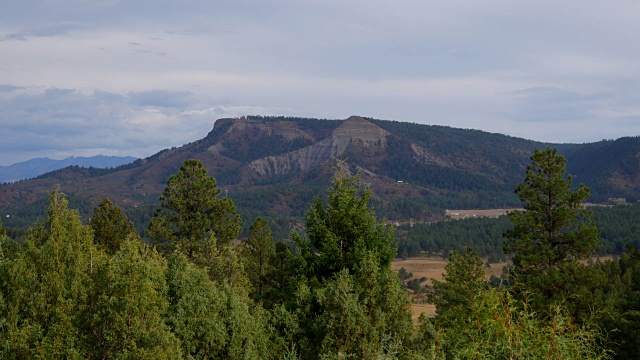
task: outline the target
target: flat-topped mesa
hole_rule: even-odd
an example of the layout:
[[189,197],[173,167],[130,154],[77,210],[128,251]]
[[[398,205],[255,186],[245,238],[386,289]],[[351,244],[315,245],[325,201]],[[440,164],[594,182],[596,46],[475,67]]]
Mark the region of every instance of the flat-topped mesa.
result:
[[[251,136],[262,133],[263,136],[278,136],[291,141],[298,139],[302,139],[313,143],[315,140],[311,135],[289,124],[281,122],[263,122],[254,120],[233,118],[223,118],[216,121],[213,128],[219,128],[230,123],[223,136],[230,138],[246,135]],[[223,143],[217,142],[209,147],[208,150],[213,153],[218,154],[224,149]]]
[[258,130],[265,133],[269,136],[281,136],[289,140],[293,140],[298,138],[302,138],[313,141],[316,140],[305,132],[294,127],[281,122],[263,122],[254,120],[233,118],[222,118],[224,119],[219,119],[215,122],[214,127],[220,127],[225,124],[232,123],[225,133],[228,134],[239,131],[244,131],[248,129]]
[[330,136],[310,146],[288,153],[276,156],[271,156],[256,160],[250,163],[249,166],[260,175],[283,175],[297,170],[304,171],[327,161],[340,157],[351,144],[358,142],[365,146],[385,146],[386,142],[386,137],[390,133],[368,121],[361,117],[353,116],[346,120],[332,132]]

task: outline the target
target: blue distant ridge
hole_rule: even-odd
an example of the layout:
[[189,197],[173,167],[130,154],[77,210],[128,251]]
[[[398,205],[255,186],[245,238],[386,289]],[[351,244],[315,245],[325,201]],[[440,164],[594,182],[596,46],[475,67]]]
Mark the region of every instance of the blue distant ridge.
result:
[[75,166],[101,168],[109,168],[116,167],[130,163],[138,159],[137,158],[128,156],[124,157],[99,155],[90,157],[76,157],[72,156],[62,160],[56,160],[48,158],[37,158],[21,162],[6,166],[0,166],[0,183],[6,183],[33,178],[46,173],[70,166]]

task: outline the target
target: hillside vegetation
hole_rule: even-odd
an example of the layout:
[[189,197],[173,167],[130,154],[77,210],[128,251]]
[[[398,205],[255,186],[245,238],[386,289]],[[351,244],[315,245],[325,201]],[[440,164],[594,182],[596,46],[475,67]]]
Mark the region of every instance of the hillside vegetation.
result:
[[[285,359],[433,359],[468,358],[611,359],[613,348],[621,359],[630,358],[636,347],[633,314],[625,311],[635,306],[640,256],[631,248],[618,260],[596,265],[581,265],[574,262],[595,249],[578,238],[571,256],[557,258],[554,268],[581,268],[569,274],[579,282],[560,282],[562,297],[544,297],[545,275],[531,271],[526,278],[516,275],[495,287],[486,282],[481,258],[471,247],[463,253],[453,252],[442,281],[434,281],[432,299],[440,316],[431,319],[422,315],[414,325],[408,295],[390,265],[394,255],[394,228],[379,220],[368,203],[374,194],[359,176],[337,171],[325,196],[315,198],[305,214],[304,234],[293,230],[291,244],[274,241],[268,222],[261,218],[252,223],[247,240],[237,241],[240,221],[234,202],[223,193],[201,162],[193,159],[186,161],[169,177],[147,232],[153,243],[143,243],[121,209],[107,198],[94,209],[90,221],[85,224],[60,191],[50,193],[44,221],[32,225],[23,241],[10,238],[0,224],[0,336],[0,357],[24,358]],[[575,210],[561,226],[574,229],[582,215],[588,216],[575,200],[558,204],[558,208]],[[528,221],[516,223],[512,240],[527,239]],[[513,271],[523,273],[516,260],[531,255],[524,248],[518,251]],[[538,219],[532,207],[526,206],[522,217]],[[607,334],[615,328],[626,329],[611,341]],[[604,309],[595,313],[585,313],[585,309]],[[594,296],[573,297],[586,291]],[[552,230],[568,236],[565,228]],[[570,187],[556,191],[572,194]],[[537,296],[529,300],[526,289]]]
[[224,195],[234,200],[244,221],[242,225],[245,237],[249,227],[259,215],[270,219],[275,237],[286,238],[293,226],[302,224],[304,211],[311,205],[313,197],[325,191],[336,168],[346,169],[352,173],[360,172],[362,179],[373,191],[372,202],[379,216],[398,223],[443,220],[445,209],[520,207],[521,203],[513,191],[526,167],[533,150],[551,145],[568,158],[568,169],[578,183],[583,182],[592,189],[589,201],[601,203],[619,202],[636,203],[640,193],[640,137],[632,137],[589,144],[548,144],[480,131],[371,119],[354,116],[346,120],[328,120],[282,117],[252,117],[237,119],[218,119],[211,132],[201,139],[183,146],[164,150],[156,154],[113,169],[92,169],[71,167],[49,173],[38,178],[0,186],[0,213],[4,214],[5,226],[24,229],[42,215],[48,193],[58,186],[84,218],[89,218],[91,209],[104,198],[109,198],[124,209],[140,232],[145,229],[159,203],[158,199],[169,176],[177,171],[185,159],[198,159],[216,180]]

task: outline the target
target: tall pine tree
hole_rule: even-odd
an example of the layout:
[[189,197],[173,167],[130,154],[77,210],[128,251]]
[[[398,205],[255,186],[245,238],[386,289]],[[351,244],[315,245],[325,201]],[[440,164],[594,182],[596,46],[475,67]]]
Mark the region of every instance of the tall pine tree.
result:
[[531,157],[532,164],[528,166],[524,182],[517,187],[516,192],[524,203],[524,211],[512,211],[507,214],[514,227],[505,234],[504,252],[513,256],[513,269],[511,273],[516,281],[531,295],[532,304],[536,310],[548,309],[548,305],[566,300],[571,300],[567,305],[572,314],[588,304],[570,304],[587,299],[575,295],[582,292],[586,297],[589,292],[588,288],[598,281],[595,274],[579,262],[592,256],[599,245],[599,232],[595,224],[591,219],[591,212],[586,209],[584,203],[589,196],[589,189],[582,184],[574,189],[571,175],[565,177],[566,169],[566,159],[558,154],[556,149],[548,148],[544,150],[536,150]]
[[236,211],[235,206],[230,199],[218,199],[220,191],[217,187],[215,178],[207,176],[205,168],[199,160],[189,159],[184,162],[178,173],[169,177],[166,188],[160,198],[161,208],[157,210],[153,217],[146,235],[154,240],[160,249],[167,251],[179,250],[191,258],[195,257],[200,250],[201,245],[210,237],[211,233],[215,235],[217,243],[221,245],[228,244],[237,237],[241,229],[240,224],[241,220]]

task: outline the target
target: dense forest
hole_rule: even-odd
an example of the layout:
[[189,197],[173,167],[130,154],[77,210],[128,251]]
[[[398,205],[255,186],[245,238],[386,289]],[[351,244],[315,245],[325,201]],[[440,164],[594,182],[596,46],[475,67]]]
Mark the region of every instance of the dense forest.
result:
[[[509,214],[509,226],[491,248],[500,248],[514,262],[505,281],[493,285],[485,280],[483,260],[470,242],[463,251],[452,251],[443,281],[434,281],[431,297],[439,316],[412,321],[410,299],[390,265],[396,253],[394,228],[379,220],[369,201],[375,196],[359,177],[338,171],[325,197],[315,197],[304,215],[304,233],[292,228],[291,243],[275,242],[269,223],[260,217],[253,221],[246,239],[238,242],[242,220],[232,199],[225,196],[199,160],[186,160],[175,174],[169,177],[157,210],[153,213],[143,241],[121,208],[107,198],[92,210],[92,215],[85,223],[64,194],[54,190],[44,206],[46,216],[18,238],[0,227],[0,358],[29,358],[278,359],[482,359],[486,358],[529,359],[632,359],[638,354],[640,330],[637,313],[640,296],[640,253],[629,245],[616,260],[584,264],[599,249],[599,231],[591,211],[582,206],[590,191],[584,186],[575,188],[565,176],[566,160],[553,149],[534,151],[524,181],[515,189],[526,210]],[[499,234],[485,225],[488,238]]]
[[[433,223],[419,223],[411,225],[406,224],[398,227],[398,256],[404,257],[426,255],[434,255],[448,257],[451,251],[463,252],[466,247],[471,247],[477,250],[482,257],[487,257],[491,263],[505,260],[506,256],[502,249],[504,241],[503,234],[513,225],[507,216],[502,216],[498,218],[473,218],[444,221]],[[627,247],[640,248],[640,204],[620,205],[609,207],[592,207],[593,219],[599,228],[601,245],[597,250],[597,255],[619,255],[625,251]]]

